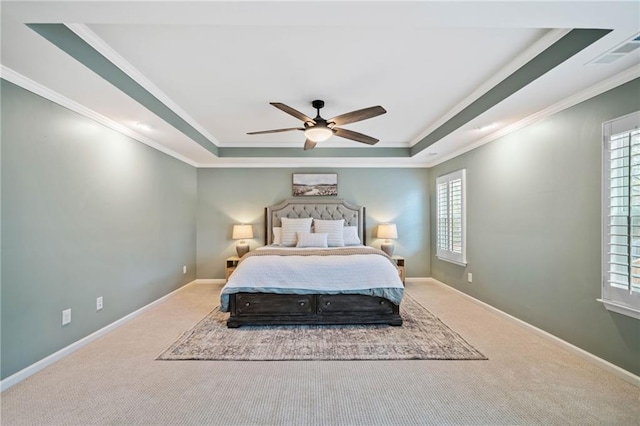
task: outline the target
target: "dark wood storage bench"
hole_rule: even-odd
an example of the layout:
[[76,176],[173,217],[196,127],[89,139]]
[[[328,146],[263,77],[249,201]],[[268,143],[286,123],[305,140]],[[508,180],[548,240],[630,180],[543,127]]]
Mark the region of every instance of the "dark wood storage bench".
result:
[[393,326],[402,326],[402,319],[399,313],[399,306],[384,298],[366,295],[346,294],[339,294],[335,295],[321,294],[297,295],[289,294],[249,293],[230,294],[230,316],[227,322],[228,327],[235,328],[245,325],[279,325],[312,324],[322,325],[337,324],[389,324]]

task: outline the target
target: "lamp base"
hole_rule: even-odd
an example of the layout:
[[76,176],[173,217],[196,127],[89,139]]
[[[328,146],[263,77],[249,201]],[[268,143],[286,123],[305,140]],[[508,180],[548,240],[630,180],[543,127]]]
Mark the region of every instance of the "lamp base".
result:
[[385,252],[387,255],[392,256],[393,254],[394,248],[394,244],[385,242],[381,244],[381,250]]
[[249,244],[242,242],[237,244],[236,249],[239,258],[246,254],[250,251],[250,247]]

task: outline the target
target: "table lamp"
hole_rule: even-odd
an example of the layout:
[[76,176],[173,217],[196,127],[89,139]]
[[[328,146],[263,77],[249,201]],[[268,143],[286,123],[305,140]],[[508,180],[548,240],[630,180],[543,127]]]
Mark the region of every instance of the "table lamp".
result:
[[398,238],[396,225],[391,223],[385,223],[378,225],[377,236],[379,238],[384,238],[385,242],[381,246],[381,250],[388,254],[390,256],[392,256],[394,250],[394,246],[390,239],[394,239]]
[[236,250],[239,257],[241,257],[247,253],[248,253],[250,249],[249,245],[244,240],[253,238],[252,226],[249,224],[241,224],[235,225],[233,227],[232,239],[237,239],[242,240],[236,245]]

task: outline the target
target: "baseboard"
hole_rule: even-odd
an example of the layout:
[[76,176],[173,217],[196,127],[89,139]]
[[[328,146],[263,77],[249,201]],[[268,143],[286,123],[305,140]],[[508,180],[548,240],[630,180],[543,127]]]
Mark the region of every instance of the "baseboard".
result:
[[405,283],[412,283],[421,284],[425,284],[431,281],[432,280],[431,278],[423,277],[406,277],[405,279]]
[[223,279],[197,279],[193,282],[196,284],[225,284],[227,280]]
[[637,387],[640,387],[640,377],[626,370],[576,346],[562,339],[532,325],[505,312],[467,294],[453,287],[439,281],[433,278],[429,278],[428,280],[438,285],[443,286],[458,293],[471,301],[500,316],[554,343],[594,365],[607,371],[627,382]]
[[165,301],[180,292],[184,290],[189,286],[195,284],[197,279],[146,305],[118,320],[71,344],[46,357],[0,381],[0,392],[1,392],[22,381],[34,374],[51,365],[106,334],[121,326],[153,307]]

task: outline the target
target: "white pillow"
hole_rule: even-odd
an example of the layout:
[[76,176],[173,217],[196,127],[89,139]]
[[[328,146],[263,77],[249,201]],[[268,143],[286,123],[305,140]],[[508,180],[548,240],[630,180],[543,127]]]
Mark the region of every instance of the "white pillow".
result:
[[347,246],[357,245],[361,245],[361,241],[358,235],[358,226],[345,226],[343,232],[344,245]]
[[300,248],[309,247],[314,247],[327,248],[327,241],[328,233],[315,233],[297,232],[297,243],[296,247],[302,247]]
[[282,223],[281,238],[281,244],[285,246],[295,246],[297,241],[297,232],[310,232],[311,228],[312,218],[284,218],[280,218]]
[[281,245],[282,243],[281,232],[282,228],[280,227],[273,227],[272,230],[272,244],[277,245]]
[[344,220],[325,220],[315,219],[314,222],[315,233],[328,233],[328,247],[341,247],[345,245],[344,242],[343,230],[344,226]]

